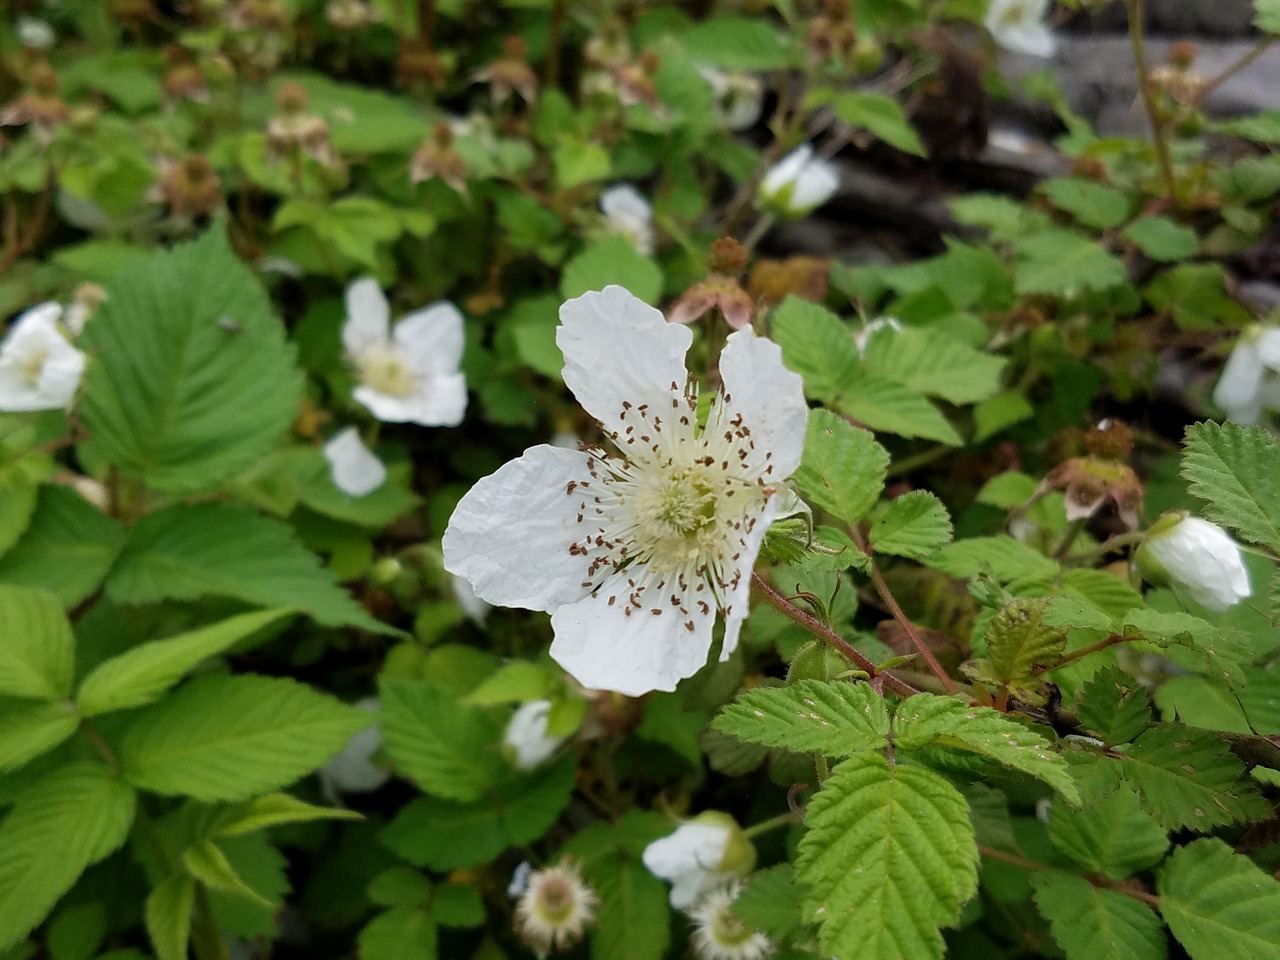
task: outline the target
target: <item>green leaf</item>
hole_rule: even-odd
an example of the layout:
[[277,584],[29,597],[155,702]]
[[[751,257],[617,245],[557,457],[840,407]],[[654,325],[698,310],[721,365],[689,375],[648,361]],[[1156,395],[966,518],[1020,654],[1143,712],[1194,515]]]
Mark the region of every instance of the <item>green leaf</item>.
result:
[[1206,502],[1205,512],[1209,519],[1233,529],[1246,540],[1264,544],[1280,552],[1280,486],[1275,481],[1280,474],[1280,444],[1263,428],[1204,422],[1187,428],[1181,474],[1189,483],[1188,492]]
[[190,875],[181,874],[168,877],[157,885],[148,896],[145,905],[145,921],[149,938],[159,960],[187,960],[196,888],[195,881]]
[[653,260],[636,251],[630,242],[622,236],[612,235],[590,244],[565,265],[560,283],[560,294],[567,299],[613,284],[622,286],[639,298],[650,304],[657,302],[662,292],[663,278],[661,270]]
[[135,785],[163,794],[182,795],[201,800],[238,800],[280,788],[316,769],[343,748],[349,738],[368,724],[368,714],[292,680],[251,675],[213,675],[192,680],[173,694],[133,715],[119,751],[126,775]]
[[300,447],[289,451],[287,458],[288,469],[297,485],[297,502],[324,516],[366,528],[381,529],[413,510],[422,500],[411,490],[413,465],[405,461],[387,463],[387,478],[377,489],[361,497],[354,497],[341,491],[333,482],[331,467],[321,451],[312,447]]
[[359,960],[437,960],[437,928],[431,916],[421,907],[393,907],[378,915],[363,928],[357,938],[357,953]]
[[952,525],[946,508],[935,495],[926,491],[918,490],[906,493],[888,502],[874,517],[869,532],[869,541],[876,552],[922,560],[931,556],[952,537]]
[[888,715],[883,699],[867,683],[831,682],[803,680],[784,687],[760,687],[747,692],[726,707],[713,721],[712,728],[744,741],[801,752],[816,752],[835,757],[884,748],[889,727]]
[[225,854],[212,839],[204,839],[183,850],[182,861],[187,872],[208,889],[232,894],[271,907],[272,902],[261,896],[241,878]]
[[588,877],[600,899],[595,928],[591,938],[593,960],[658,960],[665,955],[670,938],[667,886],[651,874],[638,860],[618,858],[597,861],[589,866]]
[[1122,237],[1136,246],[1147,256],[1154,260],[1167,262],[1185,259],[1195,255],[1199,248],[1199,240],[1195,231],[1177,224],[1168,218],[1161,216],[1148,216],[1135,221],[1122,231]]
[[402,867],[393,867],[379,874],[370,881],[367,891],[370,900],[377,905],[389,907],[406,906],[425,906],[431,899],[432,885],[429,879],[420,871]]
[[1248,322],[1252,316],[1226,292],[1227,277],[1223,266],[1216,264],[1181,264],[1160,275],[1142,291],[1153,307],[1170,313],[1178,327],[1188,330],[1206,330],[1222,325],[1237,326]]
[[1146,730],[1153,719],[1146,690],[1139,682],[1115,666],[1100,669],[1084,686],[1077,714],[1080,725],[1110,745],[1127,743]]
[[1256,960],[1280,956],[1280,884],[1245,857],[1234,853],[1223,841],[1206,837],[1177,850],[1157,873],[1161,912],[1171,931],[1194,960]]
[[952,698],[920,694],[903,701],[895,713],[893,738],[895,745],[905,749],[937,748],[975,753],[1037,778],[1052,786],[1072,802],[1079,802],[1079,793],[1062,757],[1053,751],[1051,745],[1035,731],[988,708],[971,706]]
[[820,924],[819,941],[824,954],[872,960],[942,958],[944,942],[937,928],[958,922],[962,904],[976,892],[978,853],[965,799],[945,780],[926,768],[892,764],[881,755],[863,754],[841,762],[806,809],[807,832],[801,840],[796,861],[797,878],[808,887],[806,915]]
[[0,556],[9,550],[18,540],[30,522],[36,508],[40,484],[36,470],[32,469],[32,460],[18,460],[10,463],[0,463]]
[[1037,907],[1050,924],[1051,934],[1070,960],[1165,960],[1167,949],[1163,925],[1149,907],[1117,891],[1096,888],[1083,878],[1059,873],[1040,873],[1031,878]]
[[486,705],[519,702],[550,697],[561,685],[555,674],[546,667],[527,661],[517,660],[505,665],[488,677],[466,697],[467,702],[479,705]]
[[737,15],[717,15],[690,26],[680,32],[680,41],[691,57],[698,62],[729,70],[771,70],[788,66],[791,58],[784,34],[763,19]]
[[1060,804],[1053,805],[1049,835],[1055,847],[1086,870],[1119,880],[1151,867],[1162,858],[1169,845],[1166,831],[1143,810],[1135,793],[1123,787],[1114,792],[1100,804],[1084,810],[1074,810]]
[[1059,571],[1058,564],[1032,548],[1008,536],[1001,536],[968,538],[944,546],[928,560],[928,565],[956,577],[969,577],[982,573],[989,573],[1003,584],[1020,579],[1042,579],[1054,577]]
[[218,837],[234,837],[284,824],[310,822],[329,819],[359,820],[363,817],[355,811],[315,806],[284,793],[271,793],[256,798],[228,811],[224,820],[217,830]]
[[1149,642],[1165,648],[1176,647],[1186,651],[1202,670],[1232,687],[1240,686],[1244,681],[1243,665],[1249,658],[1251,648],[1248,635],[1241,631],[1218,627],[1192,615],[1180,612],[1169,612],[1146,609],[1133,609],[1125,616],[1122,630],[1129,636],[1140,635]]
[[1045,622],[1048,603],[1045,598],[1017,598],[1002,607],[987,624],[985,635],[987,651],[981,679],[997,682],[1016,692],[1022,692],[1040,683],[1034,678],[1046,667],[1054,663],[1066,648],[1067,630]]
[[1010,426],[1029,419],[1035,415],[1035,409],[1022,393],[1013,390],[999,392],[981,401],[975,406],[973,411],[975,427],[974,440],[980,443]]
[[0,905],[0,951],[9,949],[38,925],[87,867],[114,852],[124,843],[135,818],[136,795],[127,783],[98,762],[79,762],[53,771],[23,790],[0,827]]
[[[252,465],[275,446],[295,416],[301,395],[301,376],[294,363],[294,352],[258,278],[233,254],[220,227],[215,227],[197,241],[152,254],[145,265],[117,275],[107,286],[108,295],[81,339],[95,359],[85,374],[80,408],[89,436],[82,444],[83,455],[92,461],[112,463],[161,492],[181,494],[211,489]],[[221,321],[226,317],[235,322],[234,330]]]
[[526,773],[507,771],[478,802],[462,803],[426,795],[412,800],[379,835],[380,841],[407,862],[442,872],[469,867],[492,861],[506,848],[531,844],[542,837],[569,804],[575,785],[575,764],[572,757],[564,757],[557,763]]
[[837,118],[842,122],[851,126],[868,130],[878,138],[903,151],[923,157],[927,156],[928,152],[897,101],[887,95],[857,92],[843,92],[835,98],[833,105]]
[[851,331],[839,318],[821,306],[794,296],[788,296],[771,314],[772,336],[781,348],[785,366],[802,376],[806,394],[814,399],[830,402],[841,396],[858,374],[861,364]]
[[1166,830],[1188,827],[1199,832],[1206,832],[1217,826],[1264,817],[1270,808],[1250,781],[1244,779],[1245,767],[1228,746],[1209,732],[1174,724],[1162,724],[1141,734],[1119,760],[1122,776],[1143,800],[1143,808]]
[[33,758],[51,750],[72,735],[80,725],[73,708],[64,701],[45,701],[11,700],[0,698],[0,773],[19,768]]
[[1073,232],[1057,229],[1049,229],[1021,240],[1017,246],[1018,261],[1015,282],[1016,291],[1020,295],[1039,293],[1070,295],[1087,290],[1098,291],[1119,285],[1126,280],[1124,264],[1097,243]]
[[69,696],[74,670],[74,640],[70,624],[53,594],[23,587],[0,585],[0,694],[43,700],[57,700]]
[[485,909],[479,893],[474,887],[461,883],[446,883],[437,887],[430,908],[433,917],[440,926],[455,928],[477,928],[485,923]]
[[384,679],[379,684],[382,709],[381,726],[387,752],[400,772],[426,791],[446,799],[469,802],[479,799],[498,777],[505,766],[496,747],[500,732],[494,718],[474,707],[461,703],[439,688],[423,683]]
[[0,581],[45,589],[55,594],[66,608],[80,603],[97,589],[113,563],[124,541],[124,531],[120,524],[68,488],[47,484],[41,487],[34,516],[18,543],[0,559]]
[[1054,205],[1071,214],[1082,224],[1100,230],[1107,230],[1117,226],[1129,217],[1130,205],[1128,197],[1122,191],[1092,181],[1072,178],[1057,178],[1044,181],[1038,188]]
[[965,343],[936,330],[905,328],[897,331],[886,330],[872,336],[867,344],[864,365],[869,374],[897,382],[917,393],[942,399],[954,404],[974,403],[994,395],[999,388],[1000,376],[1006,361],[1002,358],[977,350]]
[[556,145],[552,153],[557,185],[564,189],[602,180],[608,178],[610,166],[610,156],[608,151],[599,144],[571,139],[567,139]]
[[244,638],[289,614],[289,610],[277,609],[237,616],[175,637],[142,644],[100,664],[83,680],[77,692],[76,701],[81,713],[86,716],[145,705],[154,701],[203,660],[226,651]]
[[876,504],[884,485],[890,456],[869,432],[857,428],[830,411],[818,409],[811,411],[807,427],[803,462],[795,475],[795,482],[812,503],[850,524],[856,523]]
[[929,439],[955,446],[961,446],[963,441],[952,425],[928,400],[903,385],[893,381],[869,376],[862,376],[848,385],[847,390],[833,402],[840,410],[874,430],[896,434],[904,437]]
[[107,593],[118,602],[138,604],[166,599],[192,600],[207,596],[225,596],[263,607],[291,607],[305,612],[324,625],[351,625],[384,633],[388,629],[368,614],[336,582],[334,575],[320,566],[318,558],[297,541],[290,527],[242,506],[228,503],[205,503],[192,506],[175,504],[139,520],[106,584]]
[[796,882],[792,865],[785,864],[752,874],[733,903],[733,912],[752,927],[777,941],[785,942],[791,940],[802,927],[802,889]]

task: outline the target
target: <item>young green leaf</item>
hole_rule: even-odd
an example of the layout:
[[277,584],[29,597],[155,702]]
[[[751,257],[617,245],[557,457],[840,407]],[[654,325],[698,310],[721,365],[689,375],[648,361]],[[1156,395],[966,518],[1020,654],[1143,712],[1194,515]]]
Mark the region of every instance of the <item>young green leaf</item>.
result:
[[1083,225],[1101,230],[1107,230],[1119,225],[1130,215],[1130,200],[1124,192],[1093,181],[1075,178],[1056,178],[1043,182],[1038,189],[1055,205],[1071,214]]
[[182,862],[187,872],[208,889],[232,894],[271,907],[271,901],[261,896],[241,878],[225,854],[213,840],[206,839],[189,846],[182,854]]
[[0,694],[43,700],[57,700],[69,696],[74,668],[74,640],[70,625],[55,597],[44,591],[0,584]]
[[350,810],[316,806],[284,793],[270,793],[253,799],[228,810],[216,832],[218,837],[232,837],[254,832],[278,825],[293,823],[302,823],[328,819],[355,820],[363,819],[360,813]]
[[1082,727],[1112,745],[1130,742],[1146,729],[1153,719],[1147,694],[1144,687],[1136,680],[1116,667],[1110,666],[1100,670],[1084,685],[1077,717]]
[[1182,475],[1189,483],[1188,492],[1207,502],[1205,513],[1211,520],[1233,529],[1246,540],[1264,544],[1280,552],[1280,487],[1274,480],[1280,473],[1280,443],[1261,427],[1244,428],[1232,423],[1204,422],[1188,427],[1181,469]]
[[888,453],[869,432],[856,428],[834,413],[819,409],[810,413],[807,427],[803,462],[795,475],[795,482],[812,503],[850,524],[856,523],[875,505],[883,488],[889,461]]
[[159,960],[187,960],[196,886],[194,878],[186,873],[167,877],[150,892],[145,904],[145,922],[149,938]]
[[1159,918],[1144,904],[1117,891],[1096,888],[1081,877],[1058,873],[1038,873],[1031,880],[1037,907],[1050,924],[1051,933],[1069,960],[1164,960],[1167,954],[1164,930]]
[[368,714],[292,680],[249,675],[213,675],[193,680],[166,698],[132,715],[119,752],[127,778],[138,787],[165,794],[189,796],[201,800],[238,800],[281,788],[323,764],[346,744],[348,738],[368,724]]
[[840,410],[874,430],[911,438],[929,439],[953,446],[960,446],[964,441],[941,412],[920,394],[895,381],[863,373],[848,384],[844,393],[832,402]]
[[1058,564],[1032,548],[1006,535],[963,539],[946,545],[928,560],[928,565],[956,577],[969,577],[986,572],[1002,583],[1023,579],[1055,577],[1059,569]]
[[1048,229],[1020,240],[1017,244],[1018,259],[1015,286],[1019,295],[1042,293],[1070,295],[1083,291],[1100,291],[1119,285],[1127,279],[1124,264],[1099,244],[1076,233],[1060,229]]
[[819,923],[819,941],[824,955],[880,960],[942,958],[943,940],[938,928],[957,922],[962,904],[976,892],[978,853],[965,799],[946,780],[926,768],[892,764],[878,754],[861,754],[841,762],[807,808],[808,831],[802,839],[796,861],[797,878],[807,886],[806,915]]
[[1068,630],[1048,624],[1045,620],[1049,602],[1044,598],[1017,598],[1008,603],[988,622],[985,633],[987,658],[974,662],[968,670],[975,678],[1007,689],[1022,698],[1033,702],[1040,699],[1043,682],[1039,678],[1040,672],[1059,658],[1066,646]]
[[786,366],[802,376],[806,395],[830,403],[844,394],[860,370],[860,361],[850,328],[826,308],[790,295],[776,308],[771,316],[773,337],[781,348]]
[[779,941],[789,941],[802,927],[802,889],[796,882],[792,865],[785,863],[753,874],[733,902],[733,912],[755,929]]
[[1194,960],[1255,960],[1280,956],[1280,885],[1247,858],[1235,853],[1217,838],[1204,838],[1187,845],[1173,854],[1157,874],[1157,888],[1160,895],[1160,910],[1174,935]]
[[1123,230],[1121,236],[1139,248],[1146,256],[1159,261],[1175,261],[1194,256],[1199,248],[1199,240],[1195,231],[1179,225],[1164,216],[1149,216],[1135,221]]
[[29,457],[6,463],[0,463],[0,555],[4,554],[19,538],[29,523],[36,509],[40,485],[39,472],[35,467],[36,458]]
[[946,508],[934,494],[921,490],[906,493],[888,502],[874,517],[869,533],[869,539],[875,551],[920,560],[930,557],[952,537],[952,525]]
[[802,680],[784,687],[760,687],[747,692],[725,708],[712,724],[714,729],[745,741],[800,752],[815,752],[837,757],[884,748],[889,727],[888,713],[883,700],[867,683],[829,682]]
[[868,374],[897,382],[915,392],[956,404],[974,403],[994,395],[999,388],[1004,359],[978,350],[937,330],[907,328],[870,337],[863,362]]
[[663,281],[662,272],[654,260],[638,252],[626,238],[618,235],[610,235],[589,245],[566,264],[561,277],[560,292],[566,299],[578,296],[587,291],[600,289],[609,284],[621,285],[646,303],[656,303],[661,294]]
[[1248,635],[1241,631],[1216,626],[1186,613],[1161,611],[1146,609],[1133,609],[1124,617],[1123,629],[1128,636],[1139,635],[1149,642],[1161,647],[1177,647],[1185,650],[1187,655],[1200,662],[1200,669],[1233,688],[1245,683],[1244,667],[1251,655],[1251,645]]
[[1060,804],[1053,805],[1049,835],[1055,847],[1086,870],[1119,880],[1152,866],[1162,858],[1169,845],[1165,830],[1143,810],[1135,793],[1122,786],[1098,805],[1082,810],[1074,810]]
[[887,143],[904,151],[922,157],[928,156],[928,152],[897,101],[884,94],[848,91],[837,96],[833,105],[837,117],[841,122],[856,128],[864,128]]
[[51,750],[72,735],[80,724],[73,707],[63,701],[37,701],[0,698],[0,773],[19,768],[33,758]]
[[420,907],[401,906],[392,908],[374,917],[360,932],[357,939],[357,955],[360,960],[437,960],[437,928],[429,913]]

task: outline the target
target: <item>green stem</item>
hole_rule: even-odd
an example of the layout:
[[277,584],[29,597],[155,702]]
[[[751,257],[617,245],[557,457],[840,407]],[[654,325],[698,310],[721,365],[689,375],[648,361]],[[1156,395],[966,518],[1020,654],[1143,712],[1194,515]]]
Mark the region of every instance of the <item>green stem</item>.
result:
[[1156,102],[1149,75],[1143,28],[1143,0],[1124,0],[1128,13],[1130,39],[1141,97],[1152,129],[1157,159],[1168,200],[1176,208],[1180,207],[1176,181],[1167,140],[1167,126]]
[[1066,556],[1071,547],[1084,529],[1086,523],[1086,519],[1077,519],[1069,523],[1061,540],[1053,552],[1052,559],[1060,561]]
[[801,822],[800,818],[793,812],[789,811],[785,814],[780,814],[744,829],[741,834],[749,840],[769,831]]
[[[1040,872],[1069,873],[1057,868],[979,843],[978,850],[982,856],[1031,871]],[[1154,908],[1159,908],[1160,901],[1158,897],[1144,891],[1135,889],[1122,883],[1091,875],[1082,877],[1093,886],[1112,890],[1147,904]]]
[[1145,532],[1135,531],[1130,533],[1122,534],[1112,537],[1095,547],[1071,555],[1064,558],[1068,563],[1081,564],[1091,561],[1125,546],[1138,543],[1146,536]]
[[757,245],[774,225],[776,221],[775,215],[766,211],[761,215],[740,244],[748,254],[752,253]]
[[1252,49],[1233,64],[1229,66],[1206,83],[1197,94],[1192,102],[1192,106],[1198,107],[1206,97],[1232,77],[1246,68],[1266,52],[1275,44],[1280,41],[1280,37],[1268,34],[1259,39]]
[[1056,663],[1040,672],[1047,672],[1070,664],[1092,654],[1135,638],[1129,637],[1119,634],[1113,634],[1104,639],[1065,654]]

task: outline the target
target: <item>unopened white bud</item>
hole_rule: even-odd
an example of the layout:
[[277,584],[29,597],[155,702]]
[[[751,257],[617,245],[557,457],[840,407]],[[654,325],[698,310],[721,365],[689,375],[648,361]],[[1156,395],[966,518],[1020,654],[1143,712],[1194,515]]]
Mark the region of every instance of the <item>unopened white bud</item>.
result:
[[1174,584],[1184,589],[1197,602],[1210,609],[1221,612],[1252,594],[1249,577],[1238,545],[1222,528],[1208,521],[1178,513],[1164,515],[1153,527],[1135,555],[1135,561],[1144,578],[1157,585]]

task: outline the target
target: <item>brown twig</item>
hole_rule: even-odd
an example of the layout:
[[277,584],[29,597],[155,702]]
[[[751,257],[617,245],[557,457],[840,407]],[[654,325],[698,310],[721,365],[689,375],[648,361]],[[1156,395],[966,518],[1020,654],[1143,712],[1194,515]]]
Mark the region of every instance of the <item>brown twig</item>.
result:
[[1146,56],[1143,28],[1143,0],[1125,0],[1129,22],[1129,31],[1140,93],[1151,126],[1158,163],[1169,201],[1176,208],[1180,206],[1175,177],[1166,136],[1166,124],[1155,101]]
[[[978,850],[982,856],[1024,869],[1036,872],[1067,873],[1069,872],[979,843]],[[1094,875],[1086,875],[1082,877],[1093,886],[1112,890],[1140,901],[1154,908],[1159,908],[1160,901],[1157,896],[1116,881]]]

